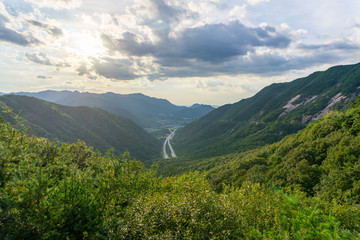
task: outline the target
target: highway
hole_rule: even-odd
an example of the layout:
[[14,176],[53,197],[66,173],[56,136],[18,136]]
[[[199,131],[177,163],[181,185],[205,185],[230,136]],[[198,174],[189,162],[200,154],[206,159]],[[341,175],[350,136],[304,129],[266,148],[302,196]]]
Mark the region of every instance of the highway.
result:
[[169,156],[166,150],[166,144],[169,147],[172,159],[173,158],[177,157],[176,156],[175,152],[171,145],[170,141],[174,136],[177,129],[176,129],[172,131],[170,130],[169,129],[170,133],[171,134],[169,134],[164,142],[163,147],[163,158],[165,159],[169,159]]

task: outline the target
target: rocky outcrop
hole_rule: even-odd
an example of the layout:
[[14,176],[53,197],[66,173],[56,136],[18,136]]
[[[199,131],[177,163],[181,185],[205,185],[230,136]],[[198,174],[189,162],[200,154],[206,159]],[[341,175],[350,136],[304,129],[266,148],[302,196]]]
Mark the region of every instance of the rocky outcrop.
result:
[[294,104],[301,96],[302,95],[297,95],[288,102],[283,108],[285,109],[279,116],[280,119],[292,111],[301,106],[304,106],[314,100],[317,96],[318,95],[313,96],[309,98],[307,98],[303,101],[299,103],[295,104]]

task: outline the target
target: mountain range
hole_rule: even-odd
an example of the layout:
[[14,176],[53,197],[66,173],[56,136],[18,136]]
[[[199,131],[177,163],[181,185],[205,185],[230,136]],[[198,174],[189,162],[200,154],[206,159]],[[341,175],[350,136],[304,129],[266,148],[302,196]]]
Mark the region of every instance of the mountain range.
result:
[[[110,113],[99,110],[103,109],[116,115],[124,115],[145,127],[157,127],[164,128],[157,134],[165,134],[166,128],[187,122],[192,122],[178,130],[172,141],[175,151],[180,158],[173,160],[170,165],[180,161],[184,162],[220,156],[232,153],[238,153],[276,142],[288,135],[296,132],[325,115],[332,109],[341,109],[347,107],[349,102],[360,94],[360,64],[337,66],[321,72],[317,72],[291,82],[273,84],[263,89],[252,97],[233,104],[228,104],[214,110],[212,106],[196,104],[190,107],[184,107],[173,105],[168,100],[149,97],[142,94],[130,94],[126,95],[111,93],[100,94],[65,91],[45,91],[34,93],[22,92],[14,93],[18,96],[31,96],[60,104],[76,106],[87,105],[99,109],[86,108],[68,108],[56,104],[50,108],[78,112],[77,124],[82,121],[79,117],[85,117],[80,112],[95,111],[102,115]],[[51,106],[42,102],[36,102],[31,110],[24,109],[24,117],[32,126],[32,130],[40,136],[51,137],[57,137],[62,141],[68,142],[76,141],[76,137],[58,136],[62,131],[55,134],[42,130],[42,125],[50,125],[46,122],[42,123],[36,123],[26,115],[35,110],[37,104]],[[78,135],[77,138],[87,141],[89,145],[93,145],[103,151],[117,144],[109,140],[104,144],[95,143],[91,137],[82,137]],[[155,159],[159,156],[160,143],[151,139],[153,149],[148,150],[152,154],[142,153],[142,158]],[[6,103],[17,111],[25,107],[29,108],[29,105]],[[106,139],[111,137],[111,127],[103,127],[109,131],[102,133]],[[136,134],[124,134],[130,139],[140,137]],[[134,150],[135,155],[140,153],[139,149]],[[30,102],[34,102],[33,98],[28,98]],[[118,151],[123,151],[124,147],[120,147]],[[48,113],[44,119],[51,116]],[[121,146],[127,146],[123,142]],[[5,99],[11,96],[4,96]],[[115,117],[111,113],[111,118]],[[122,117],[122,122],[126,122]],[[96,128],[96,124],[92,126]],[[133,143],[129,145],[137,145]]]
[[355,65],[337,66],[321,72],[316,72],[306,77],[295,80],[291,82],[273,84],[263,89],[252,97],[233,104],[229,104],[218,108],[201,118],[178,130],[173,140],[177,155],[192,159],[204,158],[218,156],[236,152],[241,152],[281,140],[285,136],[294,133],[320,118],[332,109],[344,107],[348,102],[360,94],[360,63]]
[[34,92],[22,92],[12,93],[12,94],[29,96],[38,98],[47,101],[68,106],[84,106],[100,108],[116,115],[129,118],[144,128],[165,128],[171,126],[175,126],[184,125],[203,116],[213,110],[214,110],[214,107],[207,105],[195,104],[190,107],[174,105],[167,100],[147,96],[139,93],[133,94],[118,94],[109,92],[101,94],[73,91],[58,91],[46,90],[48,91]]
[[[76,144],[61,144],[42,138],[32,137],[0,120],[0,153],[1,165],[0,178],[2,211],[0,215],[0,239],[7,239],[151,239],[360,239],[360,214],[359,210],[360,196],[360,97],[350,104],[349,111],[332,111],[296,134],[283,138],[280,142],[238,154],[231,154],[202,161],[182,175],[170,177],[158,176],[156,167],[146,169],[141,162],[132,160],[128,154],[117,156],[112,154],[100,155],[80,142]],[[192,171],[196,169],[208,170],[204,173]],[[27,97],[16,96],[29,101]]]
[[52,103],[32,97],[13,95],[0,96],[0,105],[2,109],[9,108],[13,110],[11,117],[2,112],[3,118],[9,121],[14,118],[14,114],[19,114],[21,111],[21,117],[25,122],[25,126],[30,128],[30,134],[51,139],[57,139],[62,142],[73,143],[79,140],[83,140],[90,146],[92,146],[104,153],[111,148],[114,148],[116,154],[121,154],[127,150],[135,157],[140,160],[144,161],[155,158],[160,157],[161,142],[128,118],[117,116],[99,108],[81,107],[71,107]]
[[[179,157],[159,160],[162,143],[128,118],[119,117],[100,108],[65,106],[26,96],[14,95],[0,96],[0,108],[5,109],[0,115],[0,179],[2,210],[0,217],[0,239],[78,239],[102,237],[108,239],[208,239],[360,239],[360,75],[360,64],[339,66],[286,83],[272,84],[250,98],[220,107],[182,128],[173,131],[168,140],[175,135],[174,147]],[[80,142],[73,144],[79,138],[103,152],[112,147],[117,154],[110,153],[102,155]],[[28,135],[24,128],[30,127],[30,133],[60,141],[53,141]],[[180,114],[183,118],[193,110],[203,106],[195,105]],[[126,150],[143,162],[132,160],[129,154],[118,155]],[[22,114],[23,125],[17,114]],[[158,163],[148,168],[154,161]]]

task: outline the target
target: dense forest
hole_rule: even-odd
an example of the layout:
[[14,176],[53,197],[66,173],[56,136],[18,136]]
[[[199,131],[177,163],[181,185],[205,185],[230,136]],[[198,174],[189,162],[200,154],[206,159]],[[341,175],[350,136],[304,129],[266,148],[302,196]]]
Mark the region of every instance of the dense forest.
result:
[[158,174],[156,164],[147,170],[141,162],[131,159],[129,152],[117,157],[112,150],[104,154],[94,150],[83,142],[58,144],[47,139],[28,135],[26,129],[17,118],[13,119],[9,108],[4,113],[11,121],[2,120],[0,126],[0,239],[7,239],[358,239],[360,235],[359,191],[360,187],[359,169],[360,129],[360,99],[346,112],[333,112],[294,135],[287,137],[278,143],[244,153],[231,155],[205,163],[201,162],[195,168],[201,169],[201,164],[210,165],[204,173],[191,171],[174,177],[162,177]]

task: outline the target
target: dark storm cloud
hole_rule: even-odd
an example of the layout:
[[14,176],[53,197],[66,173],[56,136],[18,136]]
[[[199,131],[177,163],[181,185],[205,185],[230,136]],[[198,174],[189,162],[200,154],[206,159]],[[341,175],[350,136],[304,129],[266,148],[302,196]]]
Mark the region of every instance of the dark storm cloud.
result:
[[102,59],[102,61],[101,62],[97,60],[95,61],[93,66],[97,74],[98,74],[107,78],[115,79],[120,80],[132,80],[141,77],[132,72],[131,63],[129,60],[122,59],[118,59],[106,58],[107,59]]
[[136,35],[128,32],[124,34],[121,39],[110,39],[112,38],[104,34],[102,38],[107,48],[112,51],[119,51],[125,53],[130,56],[143,56],[150,55],[156,57],[160,63],[163,59],[168,60],[169,58],[178,59],[193,59],[208,62],[220,62],[229,60],[234,57],[246,55],[249,52],[253,51],[254,47],[258,47],[263,46],[275,48],[285,48],[290,44],[291,39],[283,34],[277,32],[272,28],[255,28],[247,27],[235,20],[227,25],[223,24],[208,24],[201,27],[187,29],[176,39],[165,37],[155,44],[148,42],[140,42]]
[[41,43],[39,40],[30,35],[26,35],[13,30],[6,27],[5,24],[8,20],[5,16],[1,15],[0,16],[0,41],[3,41],[11,43],[18,45],[23,46],[37,45]]
[[55,37],[59,37],[63,36],[63,30],[55,26],[53,26],[46,24],[42,23],[38,21],[32,20],[27,21],[31,24],[31,25],[36,26],[44,30]]

